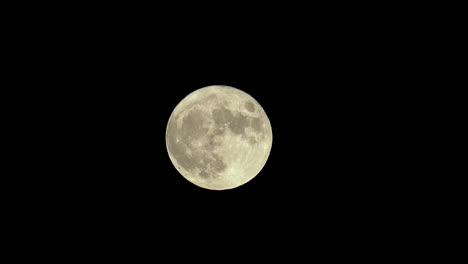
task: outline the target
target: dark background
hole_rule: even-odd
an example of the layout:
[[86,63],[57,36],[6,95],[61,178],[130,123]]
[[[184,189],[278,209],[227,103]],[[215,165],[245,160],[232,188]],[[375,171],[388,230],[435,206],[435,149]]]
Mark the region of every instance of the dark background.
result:
[[[37,145],[33,154],[41,157],[35,166],[40,176],[28,181],[35,198],[29,201],[37,219],[42,219],[54,229],[64,230],[65,238],[71,234],[109,242],[133,239],[148,246],[160,238],[168,245],[198,245],[200,237],[211,240],[209,247],[214,247],[221,238],[233,241],[242,239],[245,250],[262,241],[289,243],[298,239],[313,240],[301,246],[327,247],[336,243],[351,245],[363,239],[364,245],[396,230],[400,219],[392,213],[401,201],[399,197],[403,183],[393,164],[401,161],[394,153],[398,131],[392,125],[391,113],[399,108],[391,99],[402,92],[397,84],[404,73],[399,57],[399,43],[392,38],[389,25],[378,19],[379,12],[363,17],[336,7],[324,11],[254,11],[250,14],[240,11],[204,15],[168,17],[150,13],[114,12],[104,9],[84,13],[62,12],[55,16],[41,18],[41,23],[27,25],[27,40],[23,42],[26,66],[36,73],[28,77],[38,87],[25,93],[41,110],[31,113],[36,133],[31,136]],[[250,182],[236,189],[224,191],[209,191],[191,184],[178,173],[170,161],[165,144],[165,129],[172,110],[190,92],[209,85],[227,85],[241,89],[257,99],[269,116],[273,131],[273,144],[270,156],[263,170]]]

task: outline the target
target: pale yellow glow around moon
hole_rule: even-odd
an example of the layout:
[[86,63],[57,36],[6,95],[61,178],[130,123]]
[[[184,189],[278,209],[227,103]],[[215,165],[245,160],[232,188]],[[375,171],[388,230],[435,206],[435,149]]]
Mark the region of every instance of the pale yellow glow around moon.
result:
[[196,90],[188,95],[176,106],[169,119],[166,132],[166,145],[170,159],[181,175],[194,184],[207,189],[216,190],[232,189],[244,184],[256,176],[266,163],[272,147],[272,131],[270,122],[262,107],[253,97],[238,89],[226,86],[210,86]]

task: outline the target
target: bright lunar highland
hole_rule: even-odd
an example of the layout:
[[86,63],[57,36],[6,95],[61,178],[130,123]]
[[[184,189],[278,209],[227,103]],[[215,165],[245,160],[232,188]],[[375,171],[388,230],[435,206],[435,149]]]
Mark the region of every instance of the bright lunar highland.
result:
[[253,97],[238,89],[227,86],[210,86],[196,90],[189,94],[175,107],[168,121],[166,132],[166,146],[170,159],[175,167],[183,177],[197,186],[212,190],[222,190],[235,188],[246,183],[256,176],[263,168],[269,156],[272,145],[272,130],[270,122],[263,108]]

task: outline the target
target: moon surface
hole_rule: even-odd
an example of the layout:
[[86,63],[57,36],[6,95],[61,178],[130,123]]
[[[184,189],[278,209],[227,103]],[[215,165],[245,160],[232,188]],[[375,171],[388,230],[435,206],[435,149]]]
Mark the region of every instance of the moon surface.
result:
[[255,177],[263,168],[269,156],[272,145],[272,131],[270,122],[265,112],[261,106],[253,97],[238,89],[227,86],[209,86],[197,90],[189,94],[175,107],[168,121],[166,132],[166,146],[171,161],[180,174],[189,181],[200,187],[212,190],[222,190],[235,188],[246,183]]

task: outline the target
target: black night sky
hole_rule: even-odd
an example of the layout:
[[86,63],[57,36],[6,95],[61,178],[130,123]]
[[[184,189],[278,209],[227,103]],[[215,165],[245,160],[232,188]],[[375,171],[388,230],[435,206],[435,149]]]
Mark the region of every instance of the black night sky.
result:
[[[67,23],[48,30],[38,31],[34,38],[37,48],[31,52],[32,63],[28,67],[41,70],[32,79],[42,87],[30,93],[31,99],[42,97],[40,113],[33,113],[40,121],[35,127],[42,146],[38,154],[46,161],[37,163],[43,177],[34,178],[30,183],[38,199],[31,201],[31,208],[41,208],[37,214],[61,216],[56,225],[72,224],[76,233],[104,232],[111,237],[132,236],[132,232],[149,234],[153,238],[165,230],[181,234],[183,243],[194,243],[200,235],[212,238],[220,236],[247,240],[253,233],[265,238],[281,235],[287,236],[320,237],[325,243],[332,243],[334,237],[356,237],[359,230],[370,230],[392,217],[387,213],[398,199],[391,188],[401,183],[401,177],[392,165],[399,160],[391,149],[398,132],[391,125],[391,99],[399,90],[394,77],[398,72],[390,62],[397,53],[381,43],[389,43],[378,33],[382,30],[360,21],[330,19],[326,16],[294,16],[286,25],[281,19],[263,20],[240,27],[239,20],[227,19],[219,26],[210,19],[195,24],[135,15],[131,20],[107,19],[84,23]],[[175,106],[192,91],[210,85],[228,85],[243,90],[255,98],[268,114],[273,129],[273,146],[265,167],[252,181],[238,188],[224,191],[211,191],[197,187],[183,178],[171,163],[165,146],[165,132],[168,119]]]

